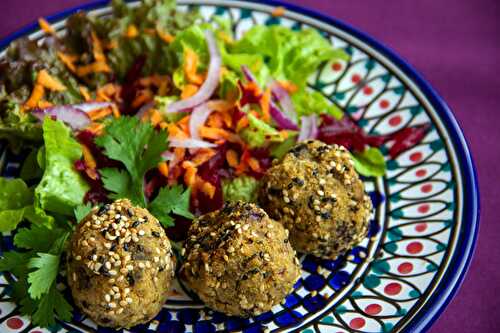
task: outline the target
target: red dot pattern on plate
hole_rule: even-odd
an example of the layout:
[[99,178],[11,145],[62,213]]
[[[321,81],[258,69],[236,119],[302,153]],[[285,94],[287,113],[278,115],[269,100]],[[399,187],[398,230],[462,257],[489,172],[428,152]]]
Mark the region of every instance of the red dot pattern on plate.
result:
[[406,248],[407,252],[411,254],[417,254],[421,252],[423,248],[423,244],[417,241],[416,241],[408,244]]
[[22,320],[20,318],[16,317],[13,317],[7,320],[7,325],[10,329],[15,330],[17,330],[21,328],[24,324]]
[[381,100],[379,104],[380,108],[384,109],[388,108],[390,104],[388,100],[382,99],[384,100]]
[[336,62],[332,64],[332,69],[335,71],[340,71],[342,68],[342,64],[338,62]]
[[363,89],[363,93],[366,95],[371,95],[373,92],[373,88],[369,86],[365,86]]
[[432,191],[432,184],[426,184],[422,186],[421,187],[421,192],[426,193],[428,193]]
[[366,322],[365,321],[364,319],[360,317],[356,317],[351,320],[349,324],[350,328],[355,329],[360,329],[364,327]]
[[386,285],[384,289],[384,293],[388,295],[396,295],[400,293],[402,289],[402,288],[401,284],[394,282]]
[[414,162],[418,162],[422,159],[422,155],[423,156],[421,152],[414,152],[416,153],[412,153],[409,158],[411,158],[409,159]]
[[360,82],[361,80],[361,76],[358,74],[353,74],[351,78],[351,81],[356,84]]
[[430,209],[430,206],[427,204],[423,204],[418,207],[418,212],[423,214],[427,213]]
[[389,125],[395,127],[393,126],[398,126],[402,121],[402,120],[401,116],[397,115],[392,117],[391,117],[388,122],[389,122]]
[[420,169],[416,171],[415,175],[418,177],[423,177],[427,174],[427,170],[423,169]]
[[402,274],[408,274],[412,272],[413,268],[413,264],[409,262],[402,262],[398,267],[398,272]]
[[375,315],[379,314],[382,310],[382,307],[378,304],[373,303],[367,306],[366,305],[364,312],[369,315]]
[[418,232],[424,232],[427,228],[427,224],[425,223],[421,223],[415,226],[415,230]]

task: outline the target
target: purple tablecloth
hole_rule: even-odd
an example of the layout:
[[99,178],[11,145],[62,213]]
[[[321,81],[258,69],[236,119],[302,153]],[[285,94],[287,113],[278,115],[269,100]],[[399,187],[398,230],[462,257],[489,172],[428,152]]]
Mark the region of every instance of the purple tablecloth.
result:
[[[457,1],[453,0],[424,0],[412,1],[390,0],[365,1],[355,0],[288,0],[289,2],[313,8],[336,17],[368,33],[393,49],[422,73],[444,98],[452,109],[461,125],[470,144],[478,170],[481,193],[481,229],[472,265],[463,285],[454,299],[432,328],[430,332],[498,332],[500,328],[500,297],[497,293],[500,286],[500,221],[495,219],[494,207],[500,208],[499,173],[495,172],[500,162],[500,3],[496,0]],[[81,0],[0,0],[0,38],[42,16],[52,14],[62,9],[86,2]]]

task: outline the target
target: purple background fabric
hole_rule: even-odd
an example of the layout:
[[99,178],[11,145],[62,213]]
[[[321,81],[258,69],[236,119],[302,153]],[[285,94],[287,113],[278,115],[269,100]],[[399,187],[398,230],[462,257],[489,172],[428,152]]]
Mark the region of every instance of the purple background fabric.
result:
[[[442,96],[451,108],[462,127],[469,143],[478,169],[482,205],[480,232],[472,265],[459,292],[429,332],[494,332],[500,329],[500,298],[497,293],[500,286],[500,223],[494,209],[500,207],[499,170],[496,163],[500,162],[500,2],[495,0],[458,1],[454,0],[416,0],[412,1],[390,0],[287,0],[291,3],[312,8],[340,19],[369,34],[394,50],[416,68]],[[0,0],[0,38],[43,16],[86,2],[81,0]]]

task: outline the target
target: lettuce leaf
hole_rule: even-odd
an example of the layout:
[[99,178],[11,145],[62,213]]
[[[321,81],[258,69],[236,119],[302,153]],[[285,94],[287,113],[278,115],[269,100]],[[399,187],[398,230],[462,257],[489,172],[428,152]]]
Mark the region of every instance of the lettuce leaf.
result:
[[31,205],[33,201],[33,191],[20,179],[12,179],[0,178],[0,231],[3,232],[14,230],[24,217],[25,209]]
[[340,120],[343,116],[343,111],[334,104],[327,99],[324,95],[317,91],[307,91],[303,89],[291,95],[291,98],[298,116],[301,116],[315,114],[328,114]]
[[222,185],[223,193],[223,197],[225,201],[237,201],[239,200],[247,202],[256,202],[257,198],[257,191],[259,183],[255,178],[248,176],[241,176],[236,178],[228,180],[229,179],[224,180]]
[[80,144],[72,137],[69,129],[61,122],[45,118],[43,125],[43,136],[45,144],[45,169],[41,181],[35,189],[35,200],[39,207],[45,210],[56,213],[72,216],[74,207],[82,204],[84,196],[88,190],[89,187],[81,176],[73,167],[73,163],[81,157],[82,153]]
[[379,149],[373,147],[369,147],[361,153],[354,152],[352,155],[354,162],[354,167],[357,172],[362,175],[368,177],[372,176],[376,177],[385,175],[386,169],[386,165],[383,154],[381,153]]
[[284,140],[278,131],[263,121],[257,118],[251,114],[248,114],[249,126],[242,131],[241,131],[240,135],[247,144],[252,148],[262,147],[269,142],[280,142]]

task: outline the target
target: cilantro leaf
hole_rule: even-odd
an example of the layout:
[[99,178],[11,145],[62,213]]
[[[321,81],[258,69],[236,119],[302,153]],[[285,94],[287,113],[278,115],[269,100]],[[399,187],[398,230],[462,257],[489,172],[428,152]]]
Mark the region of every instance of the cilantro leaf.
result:
[[92,205],[89,203],[85,204],[79,205],[74,208],[74,214],[77,221],[78,222],[79,222],[85,218],[92,210]]
[[183,191],[183,188],[180,184],[169,188],[165,187],[161,188],[157,196],[150,204],[148,208],[153,215],[157,217],[164,227],[169,227],[174,225],[174,219],[168,214],[175,214],[190,219],[194,217],[192,213],[189,211],[190,195],[190,190],[189,188]]
[[142,203],[143,199],[142,189],[139,189],[138,193],[135,193],[132,188],[130,183],[131,183],[130,177],[126,171],[113,168],[105,168],[100,170],[101,178],[103,182],[104,186],[108,191],[112,192],[109,196],[113,199],[128,198],[135,203],[137,202]]
[[47,294],[42,297],[38,305],[37,309],[32,316],[33,322],[37,325],[44,327],[48,327],[55,324],[55,314],[59,319],[67,321],[71,320],[72,316],[72,307],[66,300],[59,290],[58,292],[56,287],[56,283],[52,283],[49,290]]
[[52,247],[54,242],[63,235],[66,231],[62,229],[58,228],[50,229],[42,225],[37,225],[33,224],[30,228],[20,228],[14,237],[14,243],[16,247],[24,249],[28,249],[33,250],[37,252],[48,252]]
[[143,180],[146,172],[157,165],[161,160],[161,153],[167,149],[167,134],[163,130],[158,132],[148,123],[142,123],[137,117],[122,117],[109,124],[106,128],[106,134],[96,139],[96,144],[103,148],[106,155],[110,158],[122,162],[129,175],[128,183],[124,173],[117,170],[113,171],[105,171],[104,180],[105,188],[112,192],[116,193],[115,197],[119,196],[124,197],[125,195],[135,203],[144,207],[146,205],[143,190]]
[[44,294],[48,292],[58,273],[60,260],[60,256],[46,253],[37,253],[37,256],[31,259],[28,263],[28,268],[33,268],[37,269],[28,274],[28,281],[30,284],[28,291],[30,295],[34,300],[39,299]]
[[0,259],[0,272],[4,272],[7,271],[13,273],[17,277],[21,277],[26,275],[28,271],[27,265],[33,253],[26,252],[28,253],[23,253],[12,251],[8,252],[3,252],[3,258]]

